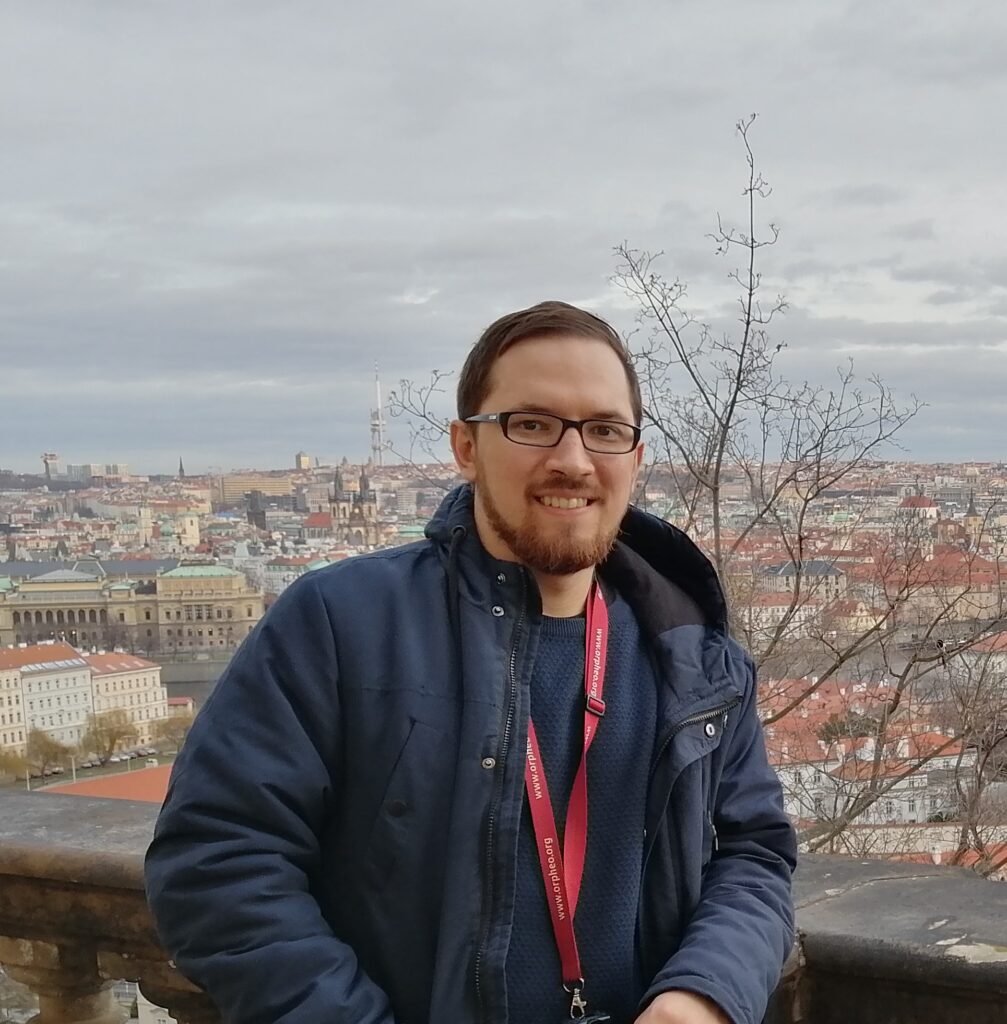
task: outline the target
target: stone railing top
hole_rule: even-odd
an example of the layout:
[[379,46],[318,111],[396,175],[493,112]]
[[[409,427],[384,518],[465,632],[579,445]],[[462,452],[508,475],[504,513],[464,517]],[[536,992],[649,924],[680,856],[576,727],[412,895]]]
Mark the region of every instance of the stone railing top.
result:
[[156,805],[142,802],[99,799],[54,793],[31,793],[16,789],[2,789],[0,793],[0,873],[105,887],[142,889],[142,857],[151,837],[158,810]]
[[795,894],[802,958],[808,970],[823,969],[834,975],[896,979],[936,987],[960,987],[1007,995],[1007,884],[987,881],[967,869],[821,856],[803,857],[796,879]]

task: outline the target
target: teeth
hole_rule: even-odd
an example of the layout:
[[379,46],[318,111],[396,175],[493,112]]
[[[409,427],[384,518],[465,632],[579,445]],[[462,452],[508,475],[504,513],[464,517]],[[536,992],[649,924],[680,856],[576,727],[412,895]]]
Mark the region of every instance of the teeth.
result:
[[585,507],[589,502],[586,498],[568,498],[549,496],[544,496],[539,499],[541,503],[549,507],[565,509],[572,509]]

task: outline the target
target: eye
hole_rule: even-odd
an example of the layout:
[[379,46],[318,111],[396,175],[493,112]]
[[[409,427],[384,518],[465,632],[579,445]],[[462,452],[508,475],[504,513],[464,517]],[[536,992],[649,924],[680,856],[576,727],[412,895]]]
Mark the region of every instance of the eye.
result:
[[617,436],[620,433],[613,424],[601,422],[591,424],[590,432],[593,436],[601,438],[609,438]]
[[523,416],[519,418],[512,418],[510,422],[511,427],[524,433],[530,433],[541,432],[550,429],[550,423],[545,418],[538,417]]

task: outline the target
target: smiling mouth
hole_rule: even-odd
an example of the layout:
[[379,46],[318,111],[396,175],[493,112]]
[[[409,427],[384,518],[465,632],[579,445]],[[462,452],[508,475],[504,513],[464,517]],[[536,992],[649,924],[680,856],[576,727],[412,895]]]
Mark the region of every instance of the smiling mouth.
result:
[[541,504],[547,507],[561,509],[576,509],[583,508],[593,503],[594,499],[582,498],[570,498],[551,496],[542,496],[535,499]]

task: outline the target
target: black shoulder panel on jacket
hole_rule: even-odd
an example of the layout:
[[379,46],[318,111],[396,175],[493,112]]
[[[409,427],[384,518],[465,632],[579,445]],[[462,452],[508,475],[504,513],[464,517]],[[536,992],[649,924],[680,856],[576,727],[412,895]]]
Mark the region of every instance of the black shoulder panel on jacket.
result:
[[[726,598],[712,563],[686,534],[665,521],[631,506],[621,524],[618,543],[606,563],[606,567],[623,544],[647,562],[650,571],[669,584],[670,595],[662,597],[657,593],[648,596],[658,603],[654,613],[666,621],[664,629],[688,622],[704,622],[712,627],[726,629],[728,616]],[[696,618],[688,618],[684,605],[677,604],[673,595],[676,590],[695,608]],[[638,563],[627,563],[627,568],[639,569]]]
[[644,633],[653,637],[677,626],[705,624],[707,620],[699,606],[685,591],[670,580],[662,576],[639,554],[623,543],[617,542],[609,556],[600,567],[601,578],[614,586],[633,608]]

